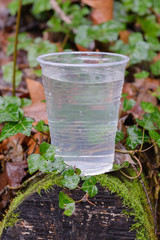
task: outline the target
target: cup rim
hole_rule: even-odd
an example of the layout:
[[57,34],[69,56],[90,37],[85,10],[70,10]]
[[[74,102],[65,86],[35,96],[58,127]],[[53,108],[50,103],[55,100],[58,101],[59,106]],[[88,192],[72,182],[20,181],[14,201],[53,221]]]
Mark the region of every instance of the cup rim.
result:
[[[84,51],[76,51],[78,52],[73,51],[69,52],[70,51],[66,52],[62,52],[54,53],[44,54],[37,57],[37,61],[38,61],[40,65],[48,65],[52,66],[67,67],[105,67],[119,65],[126,65],[129,60],[129,57],[125,55],[113,53],[103,52]],[[48,56],[69,55],[70,54],[76,55],[87,54],[94,55],[98,54],[112,56],[117,56],[122,58],[118,61],[113,62],[97,63],[69,63],[53,62],[44,60],[42,59]]]

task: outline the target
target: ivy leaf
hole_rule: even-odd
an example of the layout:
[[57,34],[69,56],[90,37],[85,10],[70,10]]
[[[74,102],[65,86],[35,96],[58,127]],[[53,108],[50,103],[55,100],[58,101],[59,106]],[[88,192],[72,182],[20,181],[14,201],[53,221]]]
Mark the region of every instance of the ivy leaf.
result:
[[65,174],[64,179],[61,180],[62,185],[70,189],[75,189],[77,187],[80,180],[80,177],[79,176],[75,174],[75,175],[70,176],[66,176]]
[[65,209],[64,214],[68,216],[70,216],[74,213],[75,209],[75,201],[71,198],[61,191],[60,190],[59,197],[59,206],[61,209]]
[[[143,135],[142,131],[138,128],[136,127],[138,126],[134,125],[130,127],[129,126],[127,130],[128,136],[126,140],[126,144],[133,150],[137,147],[136,146],[142,143],[142,139]],[[148,137],[145,133],[144,136],[144,142],[148,140]]]
[[150,66],[151,71],[153,75],[158,76],[160,75],[160,60],[157,61]]
[[154,108],[155,111],[149,115],[151,116],[150,117],[152,120],[158,127],[160,130],[160,113],[159,109],[155,106],[155,110]]
[[127,111],[131,109],[136,103],[134,99],[127,99],[125,98],[123,102],[123,107],[124,111]]
[[[11,62],[2,66],[3,76],[4,81],[8,83],[12,83],[13,71],[13,62]],[[19,86],[20,83],[22,79],[22,75],[23,75],[21,71],[16,69],[16,87]]]
[[32,104],[32,100],[28,98],[21,98],[21,107],[23,108]]
[[[8,6],[8,7],[10,11],[11,15],[15,15],[17,12],[19,4],[19,1],[18,0],[14,0],[10,2]],[[25,5],[33,3],[34,0],[23,0],[22,3],[22,5]]]
[[9,104],[7,107],[3,106],[3,108],[0,108],[0,123],[5,122],[18,122],[19,118],[19,114],[18,107],[17,105]]
[[15,96],[8,96],[6,95],[3,97],[4,99],[6,107],[8,104],[12,104],[16,105],[20,107],[21,105],[21,99],[19,97]]
[[64,158],[58,157],[55,156],[54,163],[53,161],[51,168],[52,166],[52,170],[55,170],[61,173],[63,172],[66,167],[66,165],[63,159]]
[[[18,38],[18,42],[17,49],[19,50],[21,49],[26,51],[28,50],[30,45],[33,41],[33,39],[28,36],[27,33],[23,32],[24,33],[19,33]],[[9,37],[8,40],[9,44],[8,42],[7,49],[7,56],[9,56],[13,54],[14,52],[14,47],[15,37]]]
[[33,1],[34,5],[33,3],[32,12],[35,16],[36,15],[42,12],[47,11],[52,9],[52,7],[50,1],[51,0],[44,0],[46,1],[42,0],[37,0]]
[[91,197],[95,196],[98,192],[98,189],[95,185],[97,181],[95,177],[91,176],[92,177],[87,178],[83,184],[81,188],[83,190],[91,196],[89,197]]
[[143,119],[139,120],[141,119],[136,119],[136,123],[137,122],[139,126],[143,127],[145,129],[150,131],[151,130],[156,130],[157,129],[154,125],[151,119],[149,118],[145,118]]
[[86,25],[81,25],[77,28],[76,32],[75,41],[75,43],[80,45],[86,48],[88,48],[91,43],[92,41],[93,43],[93,38],[89,36],[89,33],[88,32],[90,28],[90,26]]
[[53,161],[54,159],[56,148],[57,147],[51,144],[49,144],[45,142],[44,142],[42,143],[41,144],[39,150],[40,154],[46,159],[52,160]]
[[151,130],[153,131],[149,131],[149,134],[150,136],[158,145],[160,148],[160,134],[155,131]]
[[142,33],[137,32],[135,33],[130,34],[129,38],[128,41],[129,39],[129,44],[132,46],[134,46],[138,43],[136,42],[143,41],[143,37]]
[[40,120],[37,125],[33,127],[35,129],[40,132],[49,132],[49,126],[45,124],[46,123],[42,120]]
[[133,75],[138,79],[144,79],[148,77],[149,76],[149,72],[143,70],[143,71],[140,72]]
[[150,15],[152,14],[149,15],[145,17],[140,17],[138,18],[138,22],[139,22],[143,31],[145,32],[146,36],[150,36],[156,38],[154,37],[160,36],[160,24],[157,22],[156,17],[155,15]]
[[153,113],[154,111],[154,105],[152,103],[148,102],[146,102],[142,101],[140,105],[141,105],[141,107],[145,112],[149,113]]
[[37,171],[40,167],[43,160],[43,157],[39,154],[33,154],[29,156],[27,160],[28,162],[29,173],[32,174]]
[[34,122],[33,119],[32,119],[28,117],[23,117],[25,118],[19,118],[21,119],[17,122],[12,122],[5,124],[5,125],[2,130],[0,136],[0,141],[2,141],[7,138],[12,136],[18,133],[21,133],[27,136],[30,136],[32,127],[32,123]]
[[123,140],[124,136],[123,132],[119,130],[117,130],[115,140],[116,144],[117,143],[122,140]]
[[35,67],[38,66],[38,62],[34,60],[40,55],[45,54],[52,52],[57,52],[58,50],[57,45],[54,45],[56,44],[49,42],[51,41],[40,39],[42,38],[36,38],[34,42],[35,43],[30,44],[30,46],[28,50],[28,60],[29,64],[31,67]]

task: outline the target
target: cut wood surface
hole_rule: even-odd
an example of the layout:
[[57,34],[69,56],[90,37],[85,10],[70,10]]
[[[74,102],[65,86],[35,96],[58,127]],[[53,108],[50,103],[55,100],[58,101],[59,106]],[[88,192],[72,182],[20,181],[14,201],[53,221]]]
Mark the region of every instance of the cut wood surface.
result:
[[[63,215],[63,210],[60,209],[58,205],[58,195],[61,188],[56,186],[47,192],[42,190],[40,195],[35,193],[28,197],[21,203],[16,211],[20,213],[19,218],[20,220],[12,227],[8,227],[3,233],[0,240],[72,240],[100,240],[104,239],[111,240],[135,240],[136,236],[136,231],[130,231],[130,227],[134,222],[132,217],[127,218],[122,212],[124,210],[128,210],[122,203],[119,197],[107,190],[105,190],[99,185],[99,194],[90,200],[96,205],[94,206],[86,202],[77,204],[75,214],[71,217],[67,217]],[[70,196],[78,200],[82,197],[82,192],[78,190],[70,190]]]

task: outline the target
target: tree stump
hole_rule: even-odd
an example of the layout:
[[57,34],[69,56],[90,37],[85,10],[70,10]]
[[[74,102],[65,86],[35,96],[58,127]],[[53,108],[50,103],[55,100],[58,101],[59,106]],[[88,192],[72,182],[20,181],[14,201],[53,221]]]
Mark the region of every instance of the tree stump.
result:
[[[108,189],[103,187],[99,184],[98,188],[100,192],[96,196],[89,200],[96,205],[95,206],[87,202],[83,202],[76,204],[75,214],[70,217],[63,215],[63,210],[59,209],[58,195],[62,188],[54,184],[53,188],[46,191],[42,189],[40,194],[36,193],[36,185],[34,190],[32,189],[30,193],[26,194],[24,198],[20,198],[20,203],[11,203],[14,205],[12,214],[10,216],[19,212],[19,221],[13,224],[13,227],[8,226],[5,230],[3,226],[3,231],[1,236],[1,240],[74,240],[99,240],[103,239],[112,240],[136,240],[136,230],[130,231],[131,226],[135,223],[134,216],[128,217],[122,213],[123,211],[128,212],[130,211],[128,207],[124,206],[121,199],[115,193],[111,193]],[[83,194],[81,190],[77,189],[78,190],[62,190],[66,193],[75,200],[78,200],[82,198]],[[40,180],[38,184],[42,184]],[[42,180],[44,185],[45,180]],[[145,239],[151,239],[150,237]]]

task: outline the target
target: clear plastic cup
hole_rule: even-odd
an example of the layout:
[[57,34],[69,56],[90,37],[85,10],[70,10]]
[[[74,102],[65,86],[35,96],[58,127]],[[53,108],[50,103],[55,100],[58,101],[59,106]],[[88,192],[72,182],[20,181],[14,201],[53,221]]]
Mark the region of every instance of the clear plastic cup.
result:
[[38,57],[38,61],[42,68],[42,78],[45,91],[47,107],[49,125],[51,137],[51,143],[57,146],[56,157],[62,157],[67,164],[81,169],[83,175],[95,175],[109,172],[113,166],[115,147],[115,138],[117,127],[120,100],[124,79],[125,67],[129,59],[127,56],[117,54],[98,52],[63,52],[43,55]]

